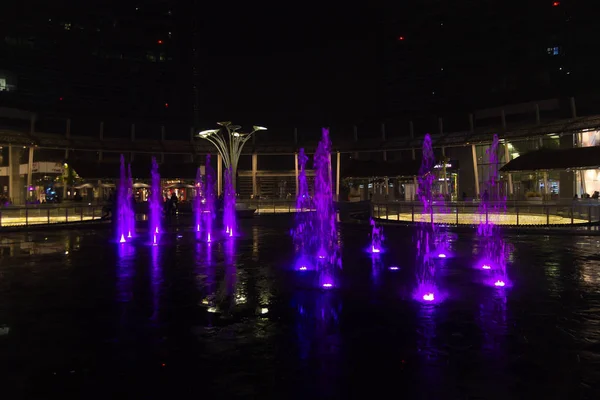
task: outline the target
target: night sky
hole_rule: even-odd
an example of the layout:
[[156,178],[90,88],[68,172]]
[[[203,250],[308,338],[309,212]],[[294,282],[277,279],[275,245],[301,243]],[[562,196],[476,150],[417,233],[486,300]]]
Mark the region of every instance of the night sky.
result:
[[[301,126],[372,123],[376,121],[446,115],[517,102],[595,93],[600,85],[595,71],[599,56],[595,49],[600,45],[591,10],[578,2],[533,0],[523,3],[490,0],[449,2],[438,0],[351,5],[292,3],[208,3],[196,0],[88,1],[61,0],[34,7],[27,0],[4,10],[0,17],[0,47],[0,70],[15,71],[19,76],[19,89],[15,97],[0,96],[0,105],[39,110],[60,115],[85,115],[204,125],[225,119],[247,124],[257,123],[289,127]],[[165,56],[167,62],[147,62]],[[71,30],[63,29],[65,22],[72,24]],[[198,96],[194,99],[194,81]]]

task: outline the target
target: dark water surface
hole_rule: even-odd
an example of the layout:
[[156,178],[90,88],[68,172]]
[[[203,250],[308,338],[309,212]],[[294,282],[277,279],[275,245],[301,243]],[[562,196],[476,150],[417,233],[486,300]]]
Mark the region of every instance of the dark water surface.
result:
[[[242,221],[243,236],[211,244],[197,243],[193,232],[171,230],[158,247],[111,243],[109,230],[61,231],[0,236],[0,397],[5,398],[181,398],[185,396],[221,398],[379,398],[434,399],[553,399],[600,398],[600,243],[597,238],[535,235],[506,237],[512,248],[508,271],[514,286],[502,291],[480,284],[482,272],[472,268],[479,248],[474,234],[451,234],[453,259],[440,260],[439,280],[448,297],[441,305],[424,306],[410,299],[414,287],[412,229],[399,227],[386,227],[387,251],[377,263],[364,250],[368,245],[369,227],[356,225],[341,226],[344,270],[340,289],[324,292],[310,288],[292,268],[294,257],[287,216]],[[397,272],[386,269],[392,264],[401,267]]]

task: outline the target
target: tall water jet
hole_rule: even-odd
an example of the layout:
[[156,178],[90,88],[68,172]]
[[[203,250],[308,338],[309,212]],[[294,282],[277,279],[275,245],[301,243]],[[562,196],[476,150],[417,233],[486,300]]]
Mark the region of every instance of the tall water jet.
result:
[[163,206],[162,195],[161,180],[158,168],[158,164],[155,157],[152,157],[151,180],[151,189],[149,201],[149,231],[150,239],[153,244],[157,244],[159,233],[162,233],[161,219]]
[[420,301],[431,302],[440,300],[435,280],[435,264],[432,249],[435,245],[436,241],[436,227],[434,222],[433,213],[434,215],[432,188],[435,177],[433,171],[435,160],[430,137],[428,133],[424,138],[423,147],[422,162],[420,167],[418,180],[419,184],[417,194],[422,204],[423,210],[421,220],[418,225],[416,240],[417,254],[416,270],[417,288],[415,294],[415,298]]
[[368,251],[374,254],[379,254],[384,250],[382,245],[384,240],[383,229],[381,226],[378,226],[373,218],[370,219],[371,229],[371,245]]
[[223,212],[224,224],[226,231],[227,236],[234,236],[234,232],[237,229],[236,224],[236,215],[235,206],[236,200],[235,187],[234,189],[233,184],[232,167],[226,169],[225,176],[224,201],[224,208]]
[[506,211],[506,198],[501,191],[498,178],[499,170],[499,160],[498,156],[499,138],[495,134],[491,146],[485,151],[489,159],[488,179],[484,182],[484,190],[479,207],[479,223],[477,232],[483,248],[483,256],[479,263],[481,269],[488,271],[489,276],[486,280],[487,283],[500,288],[507,286],[509,282],[506,272],[507,256],[507,250],[497,222],[501,214]]
[[308,159],[302,147],[298,154],[299,171],[298,178],[298,191],[296,201],[296,226],[292,231],[296,252],[299,256],[296,262],[296,269],[301,270],[305,270],[312,269],[312,264],[310,260],[310,253],[313,241],[312,219],[311,206],[311,200],[308,188],[306,173],[306,164]]
[[135,232],[135,218],[132,201],[132,193],[133,187],[130,168],[129,169],[129,176],[128,178],[127,173],[124,157],[121,153],[120,160],[120,175],[119,184],[117,192],[117,211],[116,215],[117,219],[117,242],[124,243],[132,238]]
[[215,182],[215,173],[212,167],[210,153],[206,157],[205,173],[204,198],[204,225],[206,233],[206,240],[209,244],[213,238],[211,238],[212,232],[213,221],[216,217],[215,206],[215,192],[214,188]]
[[195,222],[194,229],[198,235],[202,234],[201,233],[202,228],[203,210],[204,212],[203,205],[202,177],[202,176],[200,167],[197,171],[195,183],[194,211],[194,218]]
[[335,274],[337,269],[341,267],[341,263],[340,248],[337,237],[336,216],[333,202],[332,183],[331,152],[331,142],[329,138],[329,130],[326,128],[322,128],[322,138],[317,148],[314,158],[315,179],[314,202],[316,211],[313,222],[314,236],[316,240],[317,258],[317,265],[319,276],[319,286],[325,288],[330,288],[335,286]]

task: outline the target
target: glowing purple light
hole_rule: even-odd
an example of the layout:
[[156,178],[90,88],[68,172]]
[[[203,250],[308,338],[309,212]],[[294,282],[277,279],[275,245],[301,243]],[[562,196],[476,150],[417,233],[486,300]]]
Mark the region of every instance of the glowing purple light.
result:
[[434,294],[432,293],[427,293],[423,295],[423,300],[428,301],[434,301],[435,297],[434,299]]
[[226,168],[225,175],[224,202],[223,222],[226,227],[226,233],[233,237],[233,232],[236,226],[236,198],[235,189],[236,189],[233,185],[234,180],[232,167]]
[[377,226],[374,219],[370,219],[370,223],[372,227],[371,238],[372,238],[371,253],[380,253],[382,249],[382,244],[384,239],[383,230],[382,228]]
[[486,270],[490,270],[491,268],[491,266],[487,264],[484,264],[482,267],[482,269]]
[[304,271],[308,270],[307,269],[307,267],[305,266],[301,266],[299,269],[299,270]]
[[122,234],[120,239],[120,243],[125,243],[126,241],[126,240],[123,234]]
[[153,239],[153,245],[156,246],[157,244],[157,238],[156,234],[154,234]]
[[443,253],[441,253],[437,256],[440,258],[446,258],[447,256]]
[[494,285],[497,287],[503,287],[505,286],[505,282],[500,280],[499,280],[494,283]]
[[195,231],[200,232],[200,226],[201,225],[197,224],[197,230]]
[[333,286],[333,284],[329,283],[324,283],[322,286],[325,288],[332,288]]
[[215,208],[214,178],[215,174],[214,170],[212,167],[210,153],[206,157],[205,170],[204,185],[202,186],[204,198],[203,209],[202,213],[203,217],[204,229],[207,235],[207,242],[211,243],[211,236],[213,221],[216,215]]
[[154,239],[159,233],[159,226],[161,226],[161,221],[163,209],[163,202],[161,182],[159,171],[159,167],[156,158],[152,156],[151,171],[151,178],[150,195],[148,200],[149,204],[149,227],[151,238],[155,244]]
[[399,267],[397,266],[391,266],[390,265],[389,270],[395,270],[393,271],[398,270],[399,270]]

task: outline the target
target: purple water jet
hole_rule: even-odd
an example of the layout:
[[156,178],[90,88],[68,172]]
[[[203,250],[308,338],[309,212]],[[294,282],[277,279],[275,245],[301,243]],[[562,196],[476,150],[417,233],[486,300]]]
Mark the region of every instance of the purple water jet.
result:
[[235,189],[233,186],[232,167],[226,169],[225,174],[224,202],[223,218],[223,222],[226,230],[226,234],[231,237],[234,236],[234,231],[236,231],[236,198]]
[[161,221],[163,205],[162,196],[161,180],[158,168],[158,164],[155,157],[152,157],[151,182],[149,205],[149,229],[150,239],[154,245],[158,243],[158,236],[162,231]]
[[211,238],[212,232],[213,221],[216,217],[215,206],[215,192],[214,188],[215,182],[215,173],[212,167],[210,153],[206,157],[205,173],[204,198],[204,226],[206,234],[206,240],[209,244],[213,238]]
[[437,287],[435,277],[435,263],[433,257],[436,253],[431,249],[434,249],[437,243],[436,237],[437,231],[433,216],[434,210],[432,187],[435,177],[433,170],[435,159],[430,135],[426,134],[424,139],[422,161],[419,173],[418,197],[422,203],[423,211],[422,216],[429,216],[429,218],[422,217],[418,225],[416,240],[417,253],[416,272],[417,287],[414,294],[416,300],[430,303],[441,300]]
[[[120,175],[119,184],[117,192],[117,204],[116,202],[117,211],[116,215],[117,219],[117,242],[124,243],[132,239],[135,233],[135,216],[133,208],[133,200],[132,198],[133,186],[131,174],[131,168],[126,169],[124,156],[121,153],[120,160]],[[128,178],[127,171],[130,173]]]
[[197,171],[195,183],[194,211],[194,218],[195,222],[194,229],[198,236],[201,236],[203,214],[204,210],[203,203],[202,178],[201,170],[199,167]]
[[370,223],[372,228],[371,237],[371,245],[368,251],[373,254],[378,254],[384,251],[382,245],[384,240],[383,229],[382,227],[378,226],[373,218],[371,218]]
[[296,262],[296,270],[305,271],[312,268],[312,263],[310,260],[311,248],[313,241],[313,232],[311,206],[311,199],[309,194],[308,185],[306,177],[306,164],[308,159],[302,147],[298,154],[299,171],[298,178],[298,192],[296,200],[296,225],[292,232],[296,252],[299,256]]
[[482,259],[478,262],[479,268],[486,270],[489,276],[484,279],[485,283],[498,288],[503,288],[510,285],[506,272],[507,256],[507,250],[498,225],[496,224],[502,213],[506,211],[506,198],[501,192],[498,178],[499,170],[499,160],[498,156],[499,138],[495,134],[491,145],[486,151],[489,161],[488,179],[485,181],[484,190],[478,210],[479,214],[479,223],[477,233],[483,249]]
[[317,267],[319,275],[319,286],[325,288],[330,288],[335,286],[335,280],[336,270],[341,267],[340,247],[337,235],[336,216],[333,203],[331,157],[331,142],[329,138],[329,129],[323,127],[322,132],[322,138],[317,148],[314,158],[315,179],[314,202],[316,212],[312,222],[314,230],[314,236],[316,240],[317,258]]

